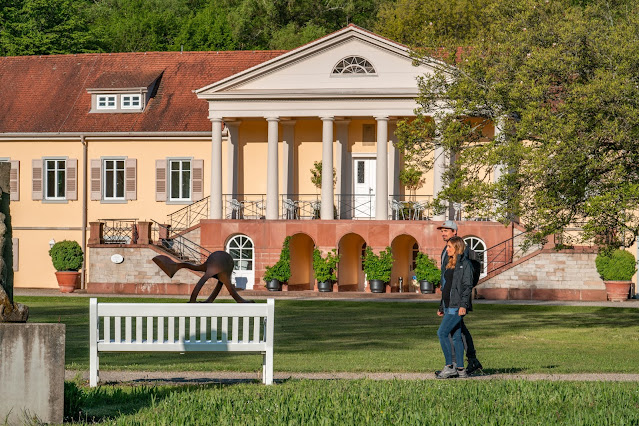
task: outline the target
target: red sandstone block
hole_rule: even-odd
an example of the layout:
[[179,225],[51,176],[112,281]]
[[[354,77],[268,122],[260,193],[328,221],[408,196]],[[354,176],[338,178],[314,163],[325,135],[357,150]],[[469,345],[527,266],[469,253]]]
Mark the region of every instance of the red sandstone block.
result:
[[485,299],[500,300],[508,300],[508,289],[504,288],[477,288],[477,292],[478,296]]
[[533,290],[524,288],[510,288],[512,289],[508,289],[508,298],[511,300],[529,300],[533,299],[532,294]]
[[580,300],[580,291],[575,289],[533,289],[533,299],[538,300],[561,300],[565,301],[576,300]]
[[605,290],[581,290],[580,295],[581,296],[580,300],[585,301],[606,301],[607,299],[607,295]]

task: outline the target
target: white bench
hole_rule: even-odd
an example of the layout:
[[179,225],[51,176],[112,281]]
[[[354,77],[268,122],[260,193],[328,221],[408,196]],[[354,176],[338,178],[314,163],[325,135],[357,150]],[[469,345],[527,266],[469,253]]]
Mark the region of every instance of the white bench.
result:
[[266,304],[260,303],[200,303],[196,304],[160,303],[98,303],[96,298],[90,298],[90,387],[97,386],[99,379],[99,352],[244,352],[261,353],[263,357],[262,379],[264,384],[273,384],[273,374],[274,299],[268,299]]

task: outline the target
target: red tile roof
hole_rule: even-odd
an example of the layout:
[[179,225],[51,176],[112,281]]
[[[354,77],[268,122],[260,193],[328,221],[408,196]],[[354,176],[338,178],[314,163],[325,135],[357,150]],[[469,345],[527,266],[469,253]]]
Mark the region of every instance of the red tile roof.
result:
[[[0,133],[79,132],[150,132],[211,131],[207,102],[197,98],[193,91],[285,53],[285,51],[229,51],[225,52],[163,52],[0,57]],[[91,96],[86,90],[98,88],[145,87],[162,73],[157,92],[142,113],[91,113]]]

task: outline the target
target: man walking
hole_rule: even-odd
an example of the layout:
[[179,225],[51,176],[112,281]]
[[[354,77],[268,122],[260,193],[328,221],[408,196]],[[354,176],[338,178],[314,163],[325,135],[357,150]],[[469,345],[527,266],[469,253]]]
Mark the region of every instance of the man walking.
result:
[[[476,371],[483,368],[476,356],[476,353],[472,337],[462,318],[461,323],[461,328],[462,338],[467,357],[466,373],[471,374]],[[456,222],[451,220],[447,220],[442,225],[437,228],[440,232],[445,243],[447,243],[450,238],[457,235],[458,228]],[[445,266],[448,262],[448,255],[446,251],[446,247],[444,247],[441,256],[441,284],[442,290],[446,284],[444,276],[445,274]],[[476,254],[467,246],[464,253],[468,258],[472,260],[476,259]]]

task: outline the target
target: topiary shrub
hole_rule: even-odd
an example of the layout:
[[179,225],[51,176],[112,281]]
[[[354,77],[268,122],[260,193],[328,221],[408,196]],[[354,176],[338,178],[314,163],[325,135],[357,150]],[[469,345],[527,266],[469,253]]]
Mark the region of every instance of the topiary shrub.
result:
[[386,247],[386,249],[380,252],[379,255],[374,254],[370,246],[367,246],[363,258],[363,265],[364,271],[368,280],[380,280],[387,284],[390,280],[393,262],[391,247]]
[[283,283],[287,282],[291,275],[290,262],[290,250],[289,246],[291,237],[287,236],[284,241],[281,253],[280,254],[280,259],[272,266],[266,266],[266,270],[263,279],[267,283],[273,280],[276,280]]
[[336,250],[334,249],[328,252],[324,258],[320,251],[316,247],[313,252],[313,267],[315,279],[319,282],[337,282],[337,277],[335,272],[340,256],[336,254]]
[[83,253],[81,247],[76,241],[69,240],[66,240],[55,243],[49,251],[49,255],[51,256],[53,265],[56,271],[77,271],[82,267],[83,261]]
[[615,249],[617,250],[605,250],[599,253],[595,260],[596,268],[601,277],[605,281],[630,281],[637,270],[635,258],[631,253],[625,250]]
[[441,271],[433,260],[424,253],[417,253],[416,262],[415,276],[418,281],[426,281],[432,284],[435,288],[440,284],[441,278]]

